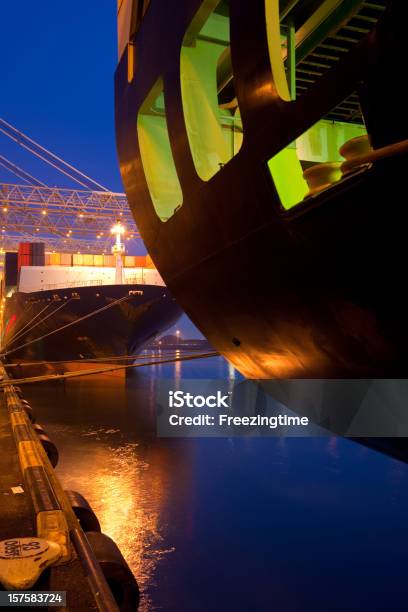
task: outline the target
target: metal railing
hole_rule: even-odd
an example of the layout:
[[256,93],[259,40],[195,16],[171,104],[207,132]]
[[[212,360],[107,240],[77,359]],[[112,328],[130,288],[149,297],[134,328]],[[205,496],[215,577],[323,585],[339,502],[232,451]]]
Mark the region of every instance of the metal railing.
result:
[[[116,285],[115,280],[101,279],[94,280],[74,281],[67,280],[65,283],[47,284],[42,285],[40,289],[36,290],[49,290],[82,287],[108,285]],[[155,277],[152,275],[147,276],[143,273],[129,277],[124,278],[121,284],[126,285],[142,285],[146,284],[153,285],[160,285],[164,284],[162,280],[159,276]]]
[[72,282],[68,280],[66,283],[49,284],[41,286],[43,290],[49,290],[61,288],[83,287],[90,286],[99,286],[105,284],[112,284],[108,282],[105,283],[100,279],[94,280],[76,281]]

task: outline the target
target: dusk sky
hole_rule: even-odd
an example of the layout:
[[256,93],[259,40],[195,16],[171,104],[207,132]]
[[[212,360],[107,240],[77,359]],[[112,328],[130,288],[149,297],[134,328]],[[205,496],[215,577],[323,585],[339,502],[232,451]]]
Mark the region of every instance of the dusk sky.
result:
[[[103,185],[114,191],[123,191],[116,154],[114,124],[114,75],[117,59],[116,14],[116,0],[71,0],[67,2],[25,0],[4,3],[1,10],[2,24],[0,41],[1,75],[1,117]],[[0,153],[48,185],[79,188],[62,174],[55,171],[0,133]],[[0,182],[23,183],[23,181],[0,167]],[[191,333],[193,329],[183,319],[183,327]]]
[[[113,82],[117,56],[116,47],[116,0],[71,0],[67,3],[44,0],[40,2],[26,0],[22,2],[7,2],[2,8],[2,34],[0,38],[1,76],[1,116],[31,137],[115,192],[123,190],[119,173],[115,147]],[[0,141],[1,153],[50,185],[73,186],[63,175],[55,172],[3,136]],[[1,180],[14,182],[14,176],[0,170]]]

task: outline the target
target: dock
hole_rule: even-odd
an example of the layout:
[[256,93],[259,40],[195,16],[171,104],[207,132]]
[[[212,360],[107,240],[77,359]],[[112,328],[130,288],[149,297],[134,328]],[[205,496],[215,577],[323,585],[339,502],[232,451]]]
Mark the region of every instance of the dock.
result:
[[[7,377],[5,369],[0,365],[0,377],[11,382],[0,395],[0,439],[2,452],[0,456],[0,580],[3,591],[34,594],[39,593],[63,593],[64,597],[52,605],[52,609],[71,610],[98,610],[106,612],[115,612],[119,610],[137,610],[139,597],[137,584],[125,562],[116,546],[107,536],[93,531],[88,538],[78,519],[68,494],[64,491],[38,434],[31,420],[30,408],[21,396],[21,391]],[[122,589],[115,587],[115,598],[111,589],[112,583],[103,571],[116,563],[115,576],[122,576]],[[92,529],[97,529],[100,525],[96,519],[89,523]],[[84,499],[84,511],[91,510]],[[96,553],[92,547],[91,542],[96,542]],[[39,609],[49,609],[45,606]]]

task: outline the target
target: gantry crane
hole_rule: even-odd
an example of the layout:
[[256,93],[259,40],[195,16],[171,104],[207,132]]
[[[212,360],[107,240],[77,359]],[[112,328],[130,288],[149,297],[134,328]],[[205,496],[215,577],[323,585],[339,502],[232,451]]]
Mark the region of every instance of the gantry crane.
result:
[[126,239],[131,240],[140,237],[129,208],[125,194],[112,192],[23,133],[0,117],[0,132],[31,153],[80,185],[80,189],[50,187],[0,154],[0,165],[17,176],[27,184],[0,183],[0,250],[15,249],[20,241],[44,241],[48,249],[70,252],[110,252],[111,241],[110,228],[119,219],[126,229]]

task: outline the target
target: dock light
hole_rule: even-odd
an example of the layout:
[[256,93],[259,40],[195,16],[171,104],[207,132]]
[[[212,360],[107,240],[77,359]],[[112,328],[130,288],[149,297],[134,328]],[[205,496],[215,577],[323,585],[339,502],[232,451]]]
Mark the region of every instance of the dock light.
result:
[[78,216],[79,218],[83,218],[84,216],[84,214],[83,213],[79,213]]
[[41,214],[45,216],[46,214],[47,216],[47,210],[43,210],[42,209]]
[[126,230],[122,223],[119,220],[111,229],[111,233],[116,235],[116,236],[120,235],[119,236],[124,234]]
[[123,275],[122,271],[123,267],[123,263],[122,258],[126,251],[125,246],[120,238],[126,233],[126,229],[119,219],[117,222],[111,229],[111,233],[115,236],[115,243],[112,248],[112,252],[115,257],[116,262],[115,269],[115,284],[123,284]]
[[6,212],[4,213],[8,212],[8,207],[3,207],[3,212]]

